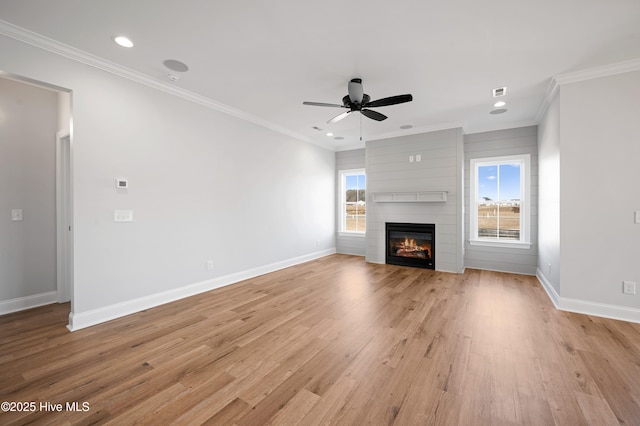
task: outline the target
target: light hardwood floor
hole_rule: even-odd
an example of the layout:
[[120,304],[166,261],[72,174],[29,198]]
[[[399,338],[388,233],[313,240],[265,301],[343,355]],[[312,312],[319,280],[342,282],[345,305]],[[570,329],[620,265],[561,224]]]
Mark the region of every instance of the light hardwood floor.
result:
[[387,265],[367,264],[361,257],[334,255],[72,333],[65,328],[69,305],[54,305],[0,317],[0,401],[50,403],[88,402],[88,411],[36,412],[0,412],[0,424],[165,424],[264,425],[268,424],[481,425],[640,425],[640,325],[556,311],[535,277],[471,270],[461,275]]

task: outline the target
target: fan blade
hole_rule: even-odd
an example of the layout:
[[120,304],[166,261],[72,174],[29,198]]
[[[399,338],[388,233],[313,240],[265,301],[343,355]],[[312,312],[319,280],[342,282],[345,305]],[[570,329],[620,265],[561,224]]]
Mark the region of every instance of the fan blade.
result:
[[334,123],[341,120],[347,116],[347,115],[353,111],[350,110],[348,111],[346,111],[334,117],[327,122],[328,123]]
[[376,111],[365,109],[361,109],[361,113],[367,117],[377,121],[382,121],[388,118],[387,116]]
[[348,89],[349,97],[352,103],[358,103],[356,104],[362,103],[364,93],[363,91],[362,80],[358,78],[355,78],[350,81],[348,85]]
[[327,103],[311,102],[303,102],[304,105],[318,106],[329,107],[335,107],[344,108],[344,105],[334,104]]
[[393,96],[376,100],[367,103],[362,107],[377,107],[393,105],[412,101],[414,97],[410,94],[401,95]]

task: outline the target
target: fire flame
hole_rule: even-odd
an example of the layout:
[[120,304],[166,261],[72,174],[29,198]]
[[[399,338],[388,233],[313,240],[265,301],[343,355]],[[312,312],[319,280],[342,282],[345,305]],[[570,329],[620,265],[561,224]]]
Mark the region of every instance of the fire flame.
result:
[[429,245],[418,245],[415,240],[416,239],[405,237],[404,241],[399,241],[395,243],[396,252],[395,254],[399,256],[416,257],[421,257],[430,256],[430,249]]

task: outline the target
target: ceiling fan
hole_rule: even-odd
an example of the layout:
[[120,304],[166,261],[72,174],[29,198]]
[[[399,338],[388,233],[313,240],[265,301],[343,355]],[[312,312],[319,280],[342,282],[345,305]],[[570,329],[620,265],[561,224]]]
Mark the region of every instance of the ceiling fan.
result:
[[303,102],[304,105],[330,107],[347,108],[348,110],[330,119],[327,123],[334,123],[344,118],[349,114],[355,111],[359,111],[363,115],[371,119],[378,121],[386,120],[387,116],[368,108],[372,108],[393,105],[412,101],[412,94],[407,94],[399,95],[383,98],[377,100],[371,101],[370,96],[364,93],[361,78],[353,78],[348,85],[348,95],[344,96],[342,100],[342,105],[338,104],[323,103],[317,102]]

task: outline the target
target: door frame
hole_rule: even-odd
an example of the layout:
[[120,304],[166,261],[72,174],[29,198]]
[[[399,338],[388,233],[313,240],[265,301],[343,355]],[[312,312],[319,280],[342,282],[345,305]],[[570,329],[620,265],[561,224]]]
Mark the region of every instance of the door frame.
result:
[[71,301],[73,274],[73,238],[72,215],[72,195],[71,162],[71,138],[70,133],[67,129],[56,132],[56,225],[57,293],[58,304]]
[[[56,146],[56,231],[56,279],[57,299],[58,303],[71,302],[69,318],[72,316],[74,307],[74,239],[73,212],[73,91],[70,89],[0,70],[0,77],[49,90],[58,93],[58,115],[63,113],[69,119],[56,134],[55,142]],[[66,103],[60,100],[65,97]]]

